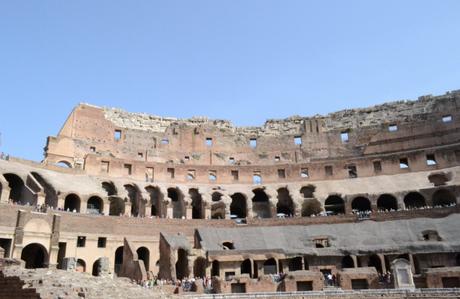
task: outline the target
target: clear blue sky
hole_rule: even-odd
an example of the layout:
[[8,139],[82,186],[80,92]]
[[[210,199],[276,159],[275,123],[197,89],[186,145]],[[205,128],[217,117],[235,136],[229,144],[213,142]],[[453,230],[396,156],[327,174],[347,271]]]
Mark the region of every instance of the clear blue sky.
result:
[[374,1],[240,0],[88,1],[0,1],[0,130],[2,137],[0,149],[13,155],[35,160],[42,160],[42,151],[48,135],[56,135],[72,108],[79,102],[118,107],[135,112],[145,112],[165,116],[187,117],[198,115],[228,119],[239,125],[261,125],[267,118],[283,118],[294,114],[303,115],[323,114],[346,108],[361,107],[392,100],[411,99],[427,94],[442,94],[446,91],[460,88],[460,0]]

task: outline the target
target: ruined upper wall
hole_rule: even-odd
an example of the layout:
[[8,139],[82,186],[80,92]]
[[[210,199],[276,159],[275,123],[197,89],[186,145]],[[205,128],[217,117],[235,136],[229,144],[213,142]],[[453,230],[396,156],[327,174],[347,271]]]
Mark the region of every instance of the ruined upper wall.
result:
[[366,108],[348,109],[332,113],[325,116],[317,115],[310,117],[294,116],[284,119],[268,119],[262,127],[238,127],[226,120],[213,120],[206,117],[194,117],[187,119],[182,119],[170,117],[164,117],[142,113],[133,113],[115,108],[103,108],[106,119],[114,123],[117,127],[161,133],[165,133],[168,128],[173,125],[192,127],[209,126],[236,134],[256,136],[273,136],[291,134],[298,134],[302,131],[303,127],[311,121],[320,121],[323,132],[341,129],[350,129],[369,126],[375,126],[383,123],[400,122],[414,122],[426,119],[425,115],[442,111],[446,111],[446,106],[457,107],[457,103],[460,99],[460,91],[453,91],[441,96],[424,96],[414,101],[407,100],[387,103]]

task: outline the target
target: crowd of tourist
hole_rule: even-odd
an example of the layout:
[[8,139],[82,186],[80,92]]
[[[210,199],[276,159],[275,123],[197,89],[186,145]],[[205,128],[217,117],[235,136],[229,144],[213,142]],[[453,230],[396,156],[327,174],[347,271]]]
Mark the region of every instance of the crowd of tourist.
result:
[[175,286],[174,293],[179,293],[180,289],[183,292],[192,292],[196,291],[198,286],[201,286],[204,290],[205,293],[211,293],[213,289],[212,279],[209,277],[196,278],[194,277],[179,279],[161,279],[156,276],[152,276],[152,277],[144,281],[138,281],[137,283],[142,287],[151,289],[152,288],[164,286]]

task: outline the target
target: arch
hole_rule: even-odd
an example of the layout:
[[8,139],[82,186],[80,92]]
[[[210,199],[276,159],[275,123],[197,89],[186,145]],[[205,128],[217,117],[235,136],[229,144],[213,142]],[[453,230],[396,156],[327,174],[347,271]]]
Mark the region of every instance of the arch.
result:
[[3,175],[7,181],[10,189],[10,193],[9,197],[14,203],[25,204],[26,202],[23,195],[25,185],[24,184],[24,180],[23,182],[22,178],[15,174],[11,173],[7,173]]
[[225,212],[226,206],[224,202],[218,202],[211,205],[211,219],[224,219],[225,217]]
[[289,216],[294,216],[295,212],[295,206],[291,196],[290,197],[289,190],[286,188],[280,188],[277,190],[278,194],[277,199],[278,197],[277,208],[277,213],[282,213]]
[[197,257],[194,262],[193,271],[195,279],[196,278],[202,278],[206,277],[206,273],[207,263],[206,259],[202,257]]
[[23,248],[21,254],[21,260],[25,261],[25,268],[28,269],[43,268],[47,267],[48,259],[48,254],[47,250],[43,245],[36,243],[31,243]]
[[145,270],[148,271],[149,271],[149,262],[150,254],[149,249],[143,246],[141,247],[140,247],[136,250],[138,257],[138,259],[143,261],[145,266]]
[[72,164],[69,162],[64,160],[60,160],[62,161],[57,161],[59,162],[55,163],[56,166],[64,168],[72,168]]
[[354,198],[351,204],[352,208],[352,210],[354,210],[362,212],[371,211],[371,204],[368,198],[364,197],[357,197],[355,198]]
[[198,190],[199,189],[194,188],[190,188],[192,189],[189,189],[189,194],[191,198],[192,202],[191,204],[192,208],[192,219],[203,219],[205,218],[204,203],[201,195]]
[[106,182],[102,182],[102,188],[107,192],[107,196],[114,196],[118,194],[117,188],[116,187],[114,183],[110,181]]
[[125,203],[123,199],[119,197],[111,197],[109,198],[110,202],[109,211],[109,215],[114,216],[121,216],[125,214]]
[[171,202],[173,213],[173,218],[177,218],[180,219],[185,217],[185,204],[183,198],[182,192],[177,188],[167,188],[168,196],[171,200]]
[[325,201],[324,207],[327,213],[329,213],[333,215],[344,214],[345,212],[345,208],[344,201],[340,196],[336,195],[329,195]]
[[306,217],[319,214],[320,212],[321,214],[322,209],[320,201],[314,198],[309,198],[311,199],[304,199],[303,203],[302,204],[301,215],[302,217]]
[[31,172],[31,174],[34,178],[43,188],[43,190],[45,194],[45,204],[51,207],[56,208],[58,204],[58,198],[57,193],[53,186],[39,174],[36,172]]
[[355,267],[355,263],[352,257],[348,255],[343,257],[341,263],[342,269],[349,268],[353,268]]
[[379,196],[377,200],[377,206],[378,210],[390,211],[391,210],[398,210],[398,205],[397,200],[393,195],[389,194],[383,194]]
[[189,276],[188,263],[188,255],[186,250],[182,248],[179,248],[177,252],[177,261],[175,265],[176,273],[176,279],[181,279],[186,278]]
[[271,274],[275,274],[278,272],[277,269],[277,264],[275,259],[274,258],[270,258],[265,261],[263,265],[264,274],[266,275]]
[[263,189],[259,188],[253,190],[254,196],[252,199],[253,207],[253,212],[255,216],[255,217],[262,218],[270,218],[271,216],[271,209],[269,199],[267,195]]
[[141,198],[139,190],[137,186],[133,184],[125,184],[124,187],[128,194],[128,198],[131,204],[131,215],[135,217],[142,216],[144,216],[144,213],[142,213],[142,206],[141,208],[142,202],[142,198]]
[[92,214],[102,214],[103,210],[103,199],[97,196],[93,196],[89,198],[87,202],[87,213]]
[[80,272],[82,273],[86,272],[86,262],[82,259],[77,259],[76,268],[76,272]]
[[455,205],[456,203],[456,199],[454,194],[450,191],[446,189],[439,189],[433,194],[432,198],[433,206],[446,206]]
[[165,214],[164,209],[163,201],[164,197],[159,187],[156,187],[148,186],[144,189],[149,193],[150,197],[151,215],[163,218]]
[[240,269],[240,273],[243,274],[248,274],[251,278],[252,276],[252,263],[250,259],[245,259],[241,264]]
[[305,198],[312,198],[314,197],[314,193],[316,188],[314,185],[306,185],[308,186],[303,186],[300,190],[300,192],[303,196]]
[[97,259],[93,264],[92,271],[92,275],[95,276],[101,276],[101,270],[102,266],[101,262],[102,264],[101,258]]
[[214,192],[211,197],[213,202],[217,202],[221,200],[223,195],[222,194],[218,192]]
[[406,208],[409,209],[420,208],[426,206],[426,202],[425,199],[420,193],[416,192],[409,192],[404,198],[404,203]]
[[79,196],[73,193],[72,193],[70,194],[69,194],[65,197],[64,208],[65,211],[74,212],[80,212],[80,207],[81,201]]
[[114,257],[114,270],[115,274],[118,274],[121,269],[121,267],[123,263],[123,256],[124,246],[120,246],[116,249]]
[[301,270],[303,269],[302,260],[304,258],[300,257],[295,257],[290,259],[289,258],[288,268],[289,266],[289,271],[296,271]]
[[379,256],[375,254],[374,254],[369,257],[368,266],[369,267],[375,267],[378,273],[382,273],[382,267],[381,260]]
[[211,276],[215,276],[219,277],[220,275],[220,268],[219,261],[215,260],[212,262],[211,271]]
[[232,202],[231,200],[230,211],[230,215],[234,215],[238,218],[246,218],[247,216],[247,208],[246,197],[241,193],[235,193],[231,196]]

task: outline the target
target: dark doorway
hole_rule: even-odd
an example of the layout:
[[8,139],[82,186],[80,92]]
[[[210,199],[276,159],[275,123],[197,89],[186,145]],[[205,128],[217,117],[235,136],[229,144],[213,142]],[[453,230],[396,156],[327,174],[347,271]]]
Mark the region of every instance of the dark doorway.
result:
[[405,206],[407,209],[411,209],[420,208],[426,206],[426,202],[425,199],[420,193],[416,192],[409,192],[404,198],[404,202]]
[[93,196],[89,198],[87,204],[87,213],[92,214],[102,214],[103,210],[103,201],[100,197],[96,196]]
[[192,200],[192,219],[204,219],[205,217],[204,205],[201,194],[198,191],[198,189],[192,188],[193,189],[189,189],[189,194]]
[[453,193],[448,190],[444,189],[439,189],[441,190],[438,190],[434,193],[432,198],[433,206],[446,206],[455,205],[456,203],[456,199]]
[[345,208],[344,201],[340,196],[334,195],[330,195],[325,201],[325,206],[324,204],[325,209],[328,214],[336,215],[345,213]]
[[149,250],[145,247],[141,247],[137,249],[137,251],[138,259],[143,261],[145,266],[145,270],[148,271],[149,271]]
[[232,199],[230,207],[230,215],[234,215],[238,218],[246,218],[247,216],[247,207],[246,200],[245,196],[241,193],[236,193],[231,196]]
[[168,188],[168,196],[171,200],[171,203],[173,211],[173,218],[181,219],[186,216],[185,215],[185,207],[182,194],[178,188]]
[[187,251],[181,248],[180,247],[177,252],[178,259],[175,266],[176,272],[176,279],[181,279],[186,278],[189,276],[188,263],[188,258]]
[[21,259],[25,261],[25,268],[28,269],[40,268],[44,268],[48,261],[48,254],[46,248],[43,247],[43,245],[36,243],[32,243],[23,248],[21,255]]
[[378,198],[377,203],[377,209],[380,210],[387,211],[394,210],[394,211],[398,210],[398,208],[397,199],[393,196],[389,194],[383,194]]
[[282,213],[288,216],[292,216],[295,214],[295,210],[294,203],[291,197],[287,188],[281,188],[277,190],[278,194],[277,213]]
[[368,198],[362,197],[356,197],[352,202],[352,210],[362,212],[371,211],[371,204]]
[[70,212],[80,212],[80,198],[75,194],[70,194],[65,197],[64,208],[64,210]]
[[251,277],[252,277],[251,268],[252,263],[250,259],[245,259],[241,264],[240,270],[241,274],[247,274]]
[[271,209],[269,199],[267,195],[263,189],[255,189],[253,190],[254,196],[252,199],[253,205],[253,212],[255,216],[255,217],[262,218],[270,218],[271,216]]
[[114,270],[117,275],[121,269],[121,267],[123,263],[123,254],[124,246],[119,246],[115,252],[114,266]]

